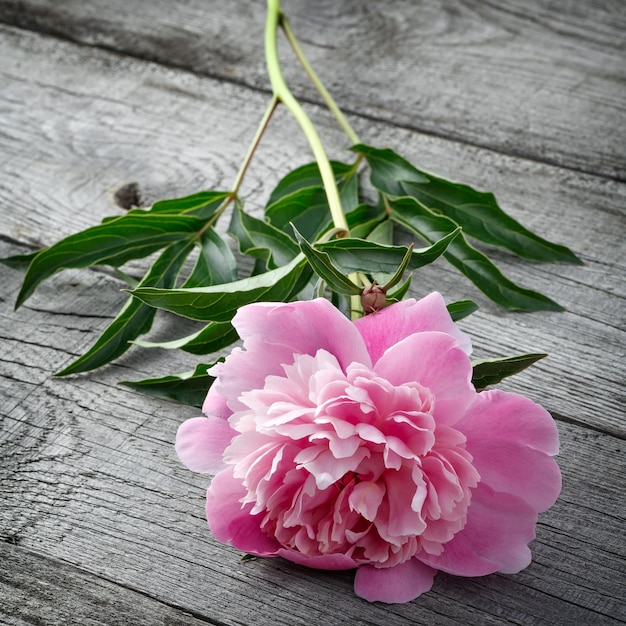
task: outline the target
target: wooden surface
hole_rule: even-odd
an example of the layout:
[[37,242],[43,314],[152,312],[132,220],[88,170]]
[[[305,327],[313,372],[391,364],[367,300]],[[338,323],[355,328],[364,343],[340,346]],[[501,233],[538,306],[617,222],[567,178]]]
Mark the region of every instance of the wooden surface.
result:
[[[391,146],[423,168],[495,192],[503,207],[527,226],[576,250],[585,266],[539,266],[494,253],[503,270],[514,279],[541,290],[568,308],[563,314],[512,314],[496,309],[441,262],[419,274],[416,296],[438,287],[449,300],[472,296],[482,309],[463,323],[481,357],[545,351],[552,356],[503,386],[533,397],[552,412],[560,430],[563,491],[556,505],[540,517],[531,566],[518,575],[465,579],[439,575],[432,592],[407,605],[372,605],[353,596],[352,573],[315,572],[278,559],[241,562],[239,553],[212,540],[202,514],[207,478],[187,472],[174,457],[173,440],[177,426],[195,411],[120,388],[116,382],[190,369],[196,359],[185,354],[131,351],[115,364],[93,374],[58,380],[50,377],[89,347],[123,302],[119,281],[106,270],[67,271],[44,283],[20,311],[12,312],[22,274],[0,265],[0,624],[376,624],[613,624],[626,622],[625,478],[626,236],[626,13],[621,2],[440,0],[373,2],[355,0],[283,1],[308,55],[365,142]],[[207,188],[229,188],[269,97],[262,59],[263,2],[243,1],[0,0],[0,256],[29,252],[123,210],[112,202],[118,188],[136,181],[144,203]],[[311,160],[304,138],[283,111],[273,123],[243,187],[250,209],[259,211],[270,189],[291,165]],[[331,156],[348,159],[346,140],[291,61],[285,72],[319,128]],[[185,332],[180,321],[162,316],[152,336]]]

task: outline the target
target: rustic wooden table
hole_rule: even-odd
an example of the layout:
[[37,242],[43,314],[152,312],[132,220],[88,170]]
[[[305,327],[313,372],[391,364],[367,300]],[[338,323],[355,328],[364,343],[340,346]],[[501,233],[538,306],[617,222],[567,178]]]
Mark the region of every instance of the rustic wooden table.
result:
[[[463,322],[481,357],[545,351],[552,356],[503,385],[535,398],[552,412],[560,430],[563,491],[556,505],[539,519],[532,566],[519,574],[463,579],[439,575],[432,592],[407,605],[370,604],[352,595],[352,573],[315,572],[278,559],[241,562],[239,553],[212,540],[203,520],[204,476],[189,473],[173,455],[175,428],[195,410],[148,398],[117,385],[117,381],[188,370],[196,359],[176,352],[130,352],[115,364],[93,374],[60,379],[50,377],[89,346],[123,302],[119,280],[106,270],[65,271],[43,285],[18,313],[11,310],[23,275],[0,265],[0,451],[0,622],[10,624],[351,624],[610,624],[626,622],[624,398],[625,367],[626,17],[622,0],[502,0],[283,1],[311,60],[365,142],[391,146],[427,170],[495,192],[504,208],[527,226],[576,250],[585,266],[534,265],[494,252],[502,268],[514,279],[545,292],[567,308],[567,313],[513,314],[495,308],[442,262],[421,274],[415,295],[438,287],[449,300],[472,296],[482,309]],[[115,191],[136,181],[143,202],[230,185],[269,97],[263,58],[264,2],[212,0],[0,0],[0,257],[28,252],[124,210],[114,204]],[[289,166],[310,160],[306,142],[288,116],[281,112],[264,141],[243,188],[253,211]],[[291,60],[284,71],[295,92],[304,99],[332,157],[347,158],[347,141]],[[171,332],[179,322],[163,316],[155,333]]]

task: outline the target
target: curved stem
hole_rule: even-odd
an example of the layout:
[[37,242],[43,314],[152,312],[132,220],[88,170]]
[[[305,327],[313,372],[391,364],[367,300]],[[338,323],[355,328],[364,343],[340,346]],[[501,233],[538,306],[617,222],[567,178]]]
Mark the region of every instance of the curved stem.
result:
[[341,230],[344,236],[348,234],[349,228],[342,207],[333,171],[316,129],[300,104],[290,91],[283,77],[278,57],[277,42],[277,34],[278,26],[283,18],[280,4],[280,0],[267,0],[267,17],[265,33],[265,46],[267,69],[274,96],[285,105],[298,123],[308,140],[318,165],[328,201],[331,214],[335,227]]
[[347,120],[343,113],[313,69],[301,48],[286,16],[282,14],[281,25],[290,44],[294,52],[300,63],[324,101],[326,105],[335,117],[337,121],[348,137],[353,146],[354,145],[361,143],[357,134]]
[[237,175],[232,191],[233,196],[237,195],[248,167],[256,150],[274,112],[278,105],[279,101],[278,97],[274,94],[258,127],[252,142]]

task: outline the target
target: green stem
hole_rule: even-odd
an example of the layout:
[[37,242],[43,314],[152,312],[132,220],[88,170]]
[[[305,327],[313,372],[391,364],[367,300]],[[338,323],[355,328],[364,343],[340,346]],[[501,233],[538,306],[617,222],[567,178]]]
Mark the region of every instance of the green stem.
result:
[[274,96],[286,106],[300,126],[308,141],[318,165],[329,205],[330,212],[335,227],[341,230],[344,236],[350,231],[342,208],[338,190],[330,162],[315,128],[307,114],[288,88],[281,71],[277,46],[277,31],[283,17],[279,0],[267,0],[267,17],[265,33],[265,46],[267,69]]
[[249,165],[256,150],[274,112],[278,105],[279,101],[277,95],[273,95],[273,96],[258,127],[252,142],[237,175],[232,192],[233,197],[237,196],[240,187]]
[[357,134],[347,120],[345,116],[311,66],[303,52],[286,16],[282,14],[280,23],[291,46],[296,56],[312,83],[320,94],[326,105],[348,137],[353,146],[361,142]]

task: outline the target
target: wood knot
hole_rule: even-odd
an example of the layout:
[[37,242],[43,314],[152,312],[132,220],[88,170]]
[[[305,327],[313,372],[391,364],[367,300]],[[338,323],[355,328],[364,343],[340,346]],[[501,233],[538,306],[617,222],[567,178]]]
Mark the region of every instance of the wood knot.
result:
[[115,191],[114,198],[115,203],[120,207],[126,210],[130,210],[132,208],[140,207],[142,204],[140,189],[139,184],[135,182],[131,182],[124,185]]

